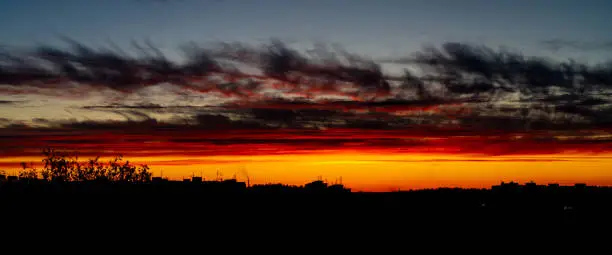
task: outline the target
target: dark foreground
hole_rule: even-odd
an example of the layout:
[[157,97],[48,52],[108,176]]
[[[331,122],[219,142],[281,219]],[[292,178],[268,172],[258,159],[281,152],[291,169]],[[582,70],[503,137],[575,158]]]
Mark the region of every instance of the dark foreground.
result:
[[6,182],[0,185],[0,202],[3,215],[11,217],[13,223],[38,225],[58,221],[90,223],[111,222],[119,226],[139,225],[160,226],[169,224],[183,227],[201,225],[210,228],[217,227],[258,229],[262,228],[321,229],[326,231],[343,228],[401,230],[420,228],[498,229],[504,226],[521,227],[536,229],[603,226],[612,221],[612,189],[579,185],[566,187],[553,185],[543,186],[532,184],[522,185],[506,184],[488,189],[442,189],[384,193],[371,193],[351,192],[340,185],[329,186],[321,182],[314,182],[302,187],[293,187],[278,185],[268,185],[248,187],[243,183],[231,181],[220,182],[172,182],[166,181],[136,184],[116,183],[51,183],[40,181],[24,181]]

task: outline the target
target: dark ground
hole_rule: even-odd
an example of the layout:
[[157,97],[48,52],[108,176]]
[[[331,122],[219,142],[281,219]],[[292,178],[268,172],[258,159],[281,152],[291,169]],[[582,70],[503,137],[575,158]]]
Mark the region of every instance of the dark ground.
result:
[[243,183],[227,181],[196,183],[169,182],[138,184],[82,183],[25,183],[21,182],[5,183],[0,186],[0,201],[2,212],[15,223],[37,222],[41,223],[57,221],[77,222],[108,221],[118,223],[152,225],[170,223],[180,226],[201,225],[214,226],[241,226],[249,228],[292,227],[297,228],[362,228],[398,229],[429,228],[477,228],[496,229],[506,226],[521,228],[545,228],[602,226],[612,221],[612,188],[583,186],[557,187],[533,185],[507,185],[486,189],[444,189],[383,193],[371,193],[351,192],[339,186],[313,185],[306,187],[291,187],[276,185],[246,187]]
[[53,247],[62,251],[94,251],[108,249],[106,253],[127,252],[127,246],[139,253],[147,252],[158,253],[162,247],[197,249],[212,247],[202,253],[233,253],[239,250],[279,251],[285,253],[322,253],[334,247],[343,253],[366,253],[365,247],[373,254],[408,253],[431,253],[448,250],[458,254],[460,250],[493,252],[515,249],[528,252],[533,246],[542,247],[549,253],[578,246],[583,248],[606,247],[610,237],[612,209],[612,188],[580,186],[563,187],[530,185],[524,186],[512,184],[485,189],[444,189],[383,193],[369,193],[351,192],[340,186],[329,186],[318,181],[302,187],[275,185],[246,187],[244,183],[230,181],[220,182],[187,183],[166,181],[140,184],[98,183],[50,183],[37,181],[28,183],[23,182],[3,183],[0,187],[0,230],[2,243],[29,249],[37,247]]

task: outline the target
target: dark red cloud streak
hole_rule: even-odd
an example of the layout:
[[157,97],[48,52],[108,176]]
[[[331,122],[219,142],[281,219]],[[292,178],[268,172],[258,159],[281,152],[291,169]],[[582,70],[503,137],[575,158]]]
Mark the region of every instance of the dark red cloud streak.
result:
[[62,150],[76,150],[82,155],[92,155],[109,156],[120,154],[127,156],[195,156],[218,155],[274,155],[316,153],[335,151],[369,153],[406,153],[468,155],[528,155],[570,153],[605,153],[612,152],[612,140],[608,138],[594,138],[585,133],[578,136],[567,137],[560,133],[546,132],[514,133],[497,133],[490,131],[478,134],[473,131],[450,130],[382,130],[348,129],[302,130],[279,129],[271,130],[204,130],[193,128],[174,128],[105,130],[16,128],[0,130],[0,157],[27,156],[39,156],[42,148],[51,147]]
[[[354,161],[367,163],[374,162],[385,162],[408,163],[421,163],[425,162],[430,163],[447,163],[470,162],[559,162],[572,161],[575,159],[565,159],[547,158],[543,159],[531,158],[512,158],[490,159],[475,158],[457,159],[448,159],[440,158],[442,159],[405,160],[407,159],[395,160],[352,160]],[[137,162],[129,161],[138,164],[148,164],[153,163],[157,166],[177,166],[211,164],[233,164],[238,163],[242,164],[251,163],[274,162],[276,163],[281,162],[292,162],[291,160],[275,159],[264,159],[266,160],[258,159],[229,159],[225,160],[215,159],[182,159],[178,160],[157,160],[153,162]],[[0,168],[13,168],[19,166],[21,163],[9,162],[0,162]],[[28,166],[39,167],[43,167],[42,162],[33,162],[27,164]],[[80,161],[86,162],[84,158]]]

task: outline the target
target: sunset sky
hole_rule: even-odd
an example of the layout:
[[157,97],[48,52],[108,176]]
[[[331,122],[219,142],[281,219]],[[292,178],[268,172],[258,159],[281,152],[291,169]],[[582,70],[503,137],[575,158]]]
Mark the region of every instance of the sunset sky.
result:
[[375,191],[443,187],[487,187],[505,181],[573,184],[612,185],[612,108],[609,89],[612,85],[612,33],[609,28],[611,1],[472,1],[359,1],[274,1],[221,0],[145,1],[7,0],[0,3],[0,110],[0,170],[17,171],[20,161],[39,163],[43,147],[79,152],[82,157],[123,155],[132,162],[149,164],[155,174],[177,179],[199,174],[209,179],[220,176],[259,183],[302,184],[320,178],[333,182],[339,181],[356,190]]

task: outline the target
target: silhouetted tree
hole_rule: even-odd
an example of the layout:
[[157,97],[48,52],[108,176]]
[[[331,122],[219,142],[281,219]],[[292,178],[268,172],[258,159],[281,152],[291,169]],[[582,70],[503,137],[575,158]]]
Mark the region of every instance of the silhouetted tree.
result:
[[22,169],[19,173],[19,178],[22,179],[37,179],[38,177],[38,173],[36,169],[31,166],[29,168],[26,163],[23,162],[21,163]]
[[[59,152],[53,149],[44,149],[43,154],[45,158],[42,161],[45,167],[39,172],[44,180],[58,182],[77,181],[75,182],[90,181],[130,182],[147,182],[151,180],[152,175],[147,165],[136,166],[128,161],[123,162],[123,156],[118,156],[111,160],[106,164],[99,161],[99,156],[93,159],[89,159],[86,163],[79,162],[77,155],[71,156],[66,153]],[[26,163],[22,163],[23,170],[20,173],[20,178],[36,179],[39,173],[35,168],[31,167],[28,168]]]

